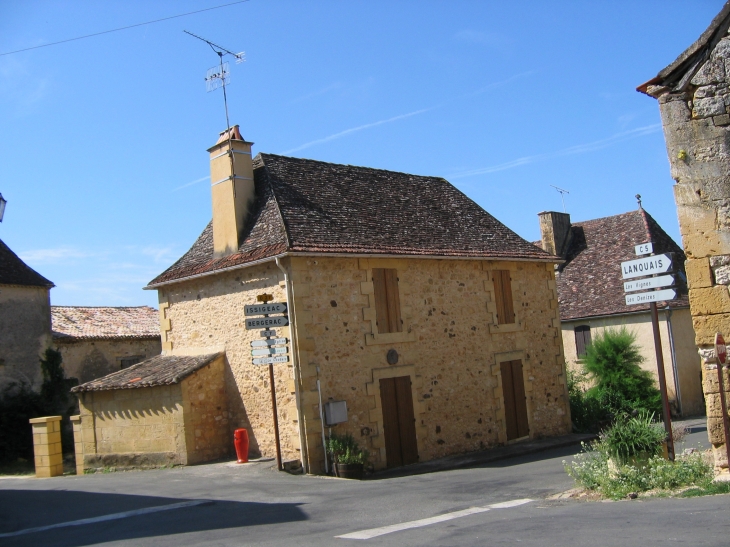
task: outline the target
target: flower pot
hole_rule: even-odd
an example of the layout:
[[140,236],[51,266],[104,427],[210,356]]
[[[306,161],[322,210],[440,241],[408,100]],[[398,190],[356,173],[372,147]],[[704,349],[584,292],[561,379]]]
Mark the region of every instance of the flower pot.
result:
[[364,470],[364,465],[359,463],[346,464],[342,463],[335,463],[335,472],[337,477],[343,478],[360,480],[363,478]]

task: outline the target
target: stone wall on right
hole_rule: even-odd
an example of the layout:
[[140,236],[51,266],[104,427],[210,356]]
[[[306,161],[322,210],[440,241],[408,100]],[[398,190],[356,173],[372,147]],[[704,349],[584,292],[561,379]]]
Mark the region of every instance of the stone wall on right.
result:
[[730,37],[725,36],[712,50],[707,61],[694,75],[684,91],[664,87],[659,93],[649,93],[658,98],[671,170],[671,174],[676,183],[674,190],[683,245],[687,257],[686,268],[688,280],[690,306],[697,343],[703,362],[703,388],[705,394],[709,436],[714,448],[716,471],[728,471],[722,429],[716,364],[713,350],[715,333],[719,332],[730,338],[730,243],[730,94]]

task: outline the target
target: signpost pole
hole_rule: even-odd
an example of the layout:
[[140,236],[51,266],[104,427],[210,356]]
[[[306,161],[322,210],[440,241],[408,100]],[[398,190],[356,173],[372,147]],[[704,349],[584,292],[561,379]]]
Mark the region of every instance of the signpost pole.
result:
[[728,468],[730,471],[730,421],[726,404],[724,382],[722,374],[722,370],[727,358],[724,339],[721,334],[717,333],[715,340],[716,359],[717,363],[718,383],[720,398],[724,431],[726,452],[728,460]]
[[675,461],[675,456],[674,443],[672,430],[670,409],[667,391],[663,356],[656,303],[651,301],[650,306],[655,348],[658,371],[658,377],[663,406],[663,414],[665,429],[667,436],[667,445],[668,457],[670,461]]
[[268,364],[269,371],[269,375],[271,387],[271,392],[273,416],[275,438],[276,452],[278,470],[282,471],[282,463],[280,442],[278,422],[278,417],[275,385],[273,364]]

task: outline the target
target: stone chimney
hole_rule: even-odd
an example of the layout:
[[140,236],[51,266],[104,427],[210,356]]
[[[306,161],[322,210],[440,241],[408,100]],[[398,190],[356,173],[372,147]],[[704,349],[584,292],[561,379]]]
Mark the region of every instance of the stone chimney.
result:
[[572,237],[570,214],[549,211],[538,213],[541,234],[542,246],[544,250],[565,259]]
[[254,186],[251,147],[253,143],[245,141],[240,133],[238,124],[227,131],[221,133],[215,145],[209,149],[210,159],[213,223],[214,256],[218,258],[237,252],[240,245],[242,232],[254,198]]

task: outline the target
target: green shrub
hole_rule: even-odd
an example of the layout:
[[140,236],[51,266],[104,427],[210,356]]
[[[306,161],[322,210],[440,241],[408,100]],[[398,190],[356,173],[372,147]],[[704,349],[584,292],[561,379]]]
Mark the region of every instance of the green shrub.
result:
[[571,369],[567,369],[567,382],[572,423],[575,431],[583,433],[586,432],[597,433],[601,428],[601,426],[609,420],[611,416],[605,407],[601,405],[600,401],[592,397],[588,397],[586,387],[587,380],[585,371],[576,371]]
[[617,420],[601,434],[602,445],[610,456],[620,461],[625,461],[629,458],[639,456],[651,457],[661,453],[662,443],[667,437],[662,425],[653,422],[654,415],[642,410],[635,417],[623,417]]
[[331,456],[333,463],[352,464],[367,464],[369,457],[368,451],[360,449],[358,444],[352,435],[348,433],[343,435],[339,435],[332,433],[326,440],[326,445],[327,453]]
[[619,330],[608,329],[599,334],[587,348],[583,363],[585,370],[590,376],[593,385],[585,394],[587,398],[594,399],[604,408],[613,414],[630,413],[638,409],[643,409],[660,415],[662,407],[660,391],[654,387],[654,382],[650,373],[641,369],[639,365],[644,361],[637,346],[635,335],[623,327]]
[[567,473],[581,486],[587,489],[596,491],[611,499],[621,499],[633,492],[637,493],[655,489],[671,490],[685,486],[698,485],[705,489],[713,477],[712,467],[703,458],[701,452],[679,457],[673,463],[659,456],[653,456],[639,465],[613,460],[604,441],[600,440],[588,445],[584,444],[582,453],[578,454],[572,463],[563,462]]

